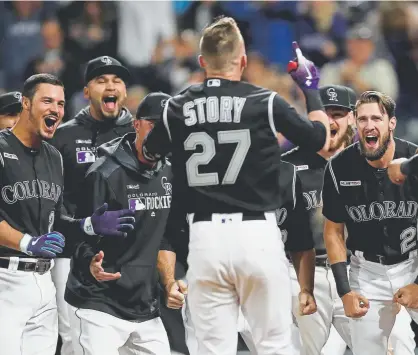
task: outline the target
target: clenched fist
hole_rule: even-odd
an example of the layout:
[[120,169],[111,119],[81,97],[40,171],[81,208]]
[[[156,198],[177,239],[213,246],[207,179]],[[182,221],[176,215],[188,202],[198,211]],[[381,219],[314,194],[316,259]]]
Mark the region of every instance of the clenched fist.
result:
[[187,293],[188,288],[186,283],[182,280],[175,280],[173,281],[168,283],[165,288],[166,290],[166,304],[168,308],[177,309],[181,308],[185,302],[185,297]]
[[394,296],[393,301],[398,303],[408,308],[414,309],[418,309],[418,285],[416,284],[410,284],[404,287],[403,287],[396,292]]
[[409,159],[405,158],[399,158],[390,162],[387,171],[389,178],[390,179],[392,183],[399,185],[403,184],[404,180],[405,182],[406,177],[401,171],[401,164],[405,161]]
[[348,292],[350,293],[345,294],[342,298],[345,314],[347,317],[354,318],[360,318],[364,316],[368,312],[369,306],[369,302],[367,298],[353,291]]
[[316,312],[317,308],[316,302],[314,297],[313,294],[307,291],[301,291],[299,294],[299,309],[300,315],[308,315],[312,314]]

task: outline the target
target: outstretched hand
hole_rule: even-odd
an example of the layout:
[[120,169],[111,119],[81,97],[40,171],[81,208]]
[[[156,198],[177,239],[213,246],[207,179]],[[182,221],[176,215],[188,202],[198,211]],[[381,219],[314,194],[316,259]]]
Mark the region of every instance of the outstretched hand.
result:
[[105,203],[97,209],[90,218],[83,219],[83,228],[86,233],[90,235],[99,235],[105,237],[126,237],[128,232],[132,231],[134,229],[135,219],[135,211],[128,209],[113,211],[108,211],[108,204]]
[[90,271],[93,276],[96,280],[100,282],[107,281],[111,281],[119,279],[121,277],[121,273],[120,272],[114,273],[109,273],[105,272],[102,266],[103,261],[104,257],[104,253],[105,252],[101,251],[93,257],[90,263]]

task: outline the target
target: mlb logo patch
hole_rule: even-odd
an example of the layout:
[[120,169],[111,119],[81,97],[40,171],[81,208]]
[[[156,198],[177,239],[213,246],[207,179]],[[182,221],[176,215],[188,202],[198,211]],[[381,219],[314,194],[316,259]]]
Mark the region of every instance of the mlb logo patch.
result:
[[129,209],[132,210],[136,211],[138,210],[142,210],[146,209],[146,207],[139,198],[132,198],[128,200],[129,204]]
[[359,186],[361,185],[361,181],[357,180],[359,181],[340,181],[340,185],[343,186]]
[[296,166],[296,171],[308,170],[309,168],[309,166],[307,165],[298,165],[300,166]]
[[89,151],[80,151],[76,153],[77,159],[77,163],[82,164],[87,163],[91,163],[95,162],[95,156],[93,152]]
[[5,158],[13,159],[18,160],[18,157],[14,154],[12,154],[4,152],[3,154]]
[[221,85],[221,81],[218,79],[211,79],[207,81],[207,86],[210,87],[220,87]]

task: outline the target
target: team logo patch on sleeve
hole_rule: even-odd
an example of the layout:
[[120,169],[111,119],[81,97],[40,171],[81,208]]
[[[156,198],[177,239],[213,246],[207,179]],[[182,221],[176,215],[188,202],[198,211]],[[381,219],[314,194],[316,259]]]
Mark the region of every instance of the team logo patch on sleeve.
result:
[[78,151],[76,154],[77,158],[77,162],[78,164],[91,163],[95,162],[95,155],[93,152],[89,151]]
[[343,186],[359,186],[361,185],[361,181],[357,180],[359,181],[340,181],[340,185]]

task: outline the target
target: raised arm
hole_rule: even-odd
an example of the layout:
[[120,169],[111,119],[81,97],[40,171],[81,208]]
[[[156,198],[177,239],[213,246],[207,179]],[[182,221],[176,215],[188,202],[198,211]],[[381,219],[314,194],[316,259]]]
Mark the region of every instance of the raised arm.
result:
[[[276,129],[284,135],[288,139],[304,148],[310,148],[316,151],[323,149],[327,150],[330,143],[330,134],[329,121],[322,104],[320,97],[318,88],[319,80],[319,71],[312,62],[306,59],[299,48],[297,42],[293,42],[293,48],[296,58],[288,63],[288,71],[292,78],[300,88],[305,96],[308,115],[308,119],[299,116],[294,109],[288,105],[282,110],[281,115],[274,114],[276,126]],[[284,106],[283,103],[279,106]]]

